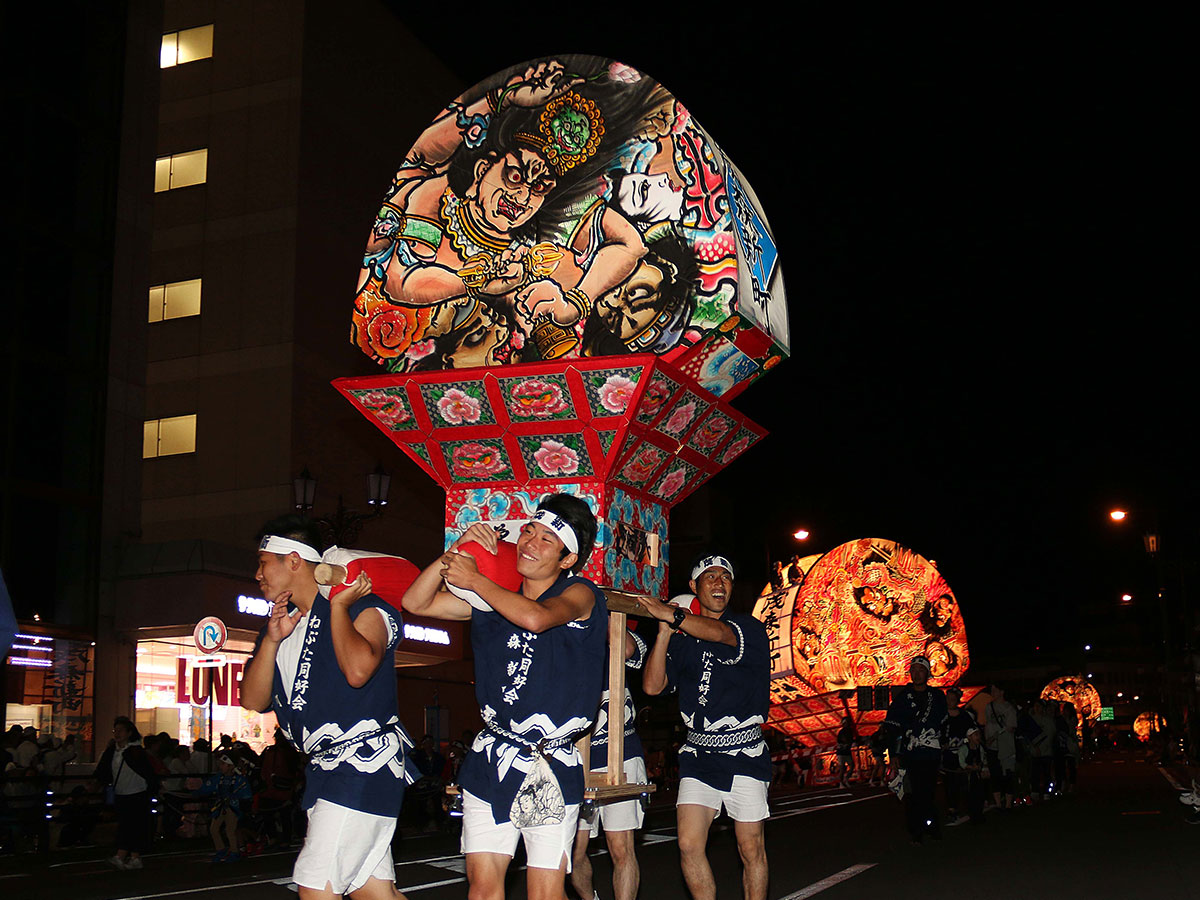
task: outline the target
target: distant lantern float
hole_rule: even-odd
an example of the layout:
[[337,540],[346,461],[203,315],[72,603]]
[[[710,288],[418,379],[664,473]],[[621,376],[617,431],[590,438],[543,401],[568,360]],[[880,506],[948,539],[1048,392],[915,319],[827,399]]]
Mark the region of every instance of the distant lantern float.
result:
[[1133,724],[1133,732],[1138,741],[1145,743],[1149,741],[1152,735],[1157,734],[1165,728],[1165,721],[1158,713],[1144,712],[1137,716]]
[[864,539],[841,545],[801,568],[804,574],[780,587],[769,585],[756,604],[754,615],[766,624],[772,647],[772,698],[777,704],[838,690],[908,683],[908,667],[913,656],[924,655],[931,661],[931,683],[939,687],[956,683],[970,665],[964,622],[952,589],[928,559],[890,540]]
[[1044,687],[1040,695],[1042,700],[1051,702],[1070,703],[1074,706],[1079,722],[1099,720],[1101,712],[1101,698],[1096,688],[1081,675],[1066,675],[1055,679]]

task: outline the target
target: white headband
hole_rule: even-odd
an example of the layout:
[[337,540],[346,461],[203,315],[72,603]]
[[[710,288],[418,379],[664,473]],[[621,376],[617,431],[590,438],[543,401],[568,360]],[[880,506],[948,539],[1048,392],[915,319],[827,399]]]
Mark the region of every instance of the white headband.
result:
[[322,558],[320,553],[310,545],[280,536],[272,535],[265,535],[261,541],[259,550],[281,555],[285,555],[295,552],[302,559],[309,562],[320,563]]
[[722,568],[728,571],[731,578],[735,577],[732,565],[724,556],[714,556],[703,557],[694,567],[691,574],[691,578],[694,582],[707,568],[717,567]]
[[547,509],[542,509],[537,511],[530,521],[541,524],[553,532],[563,543],[569,552],[578,553],[579,548],[578,539],[572,527],[558,515]]

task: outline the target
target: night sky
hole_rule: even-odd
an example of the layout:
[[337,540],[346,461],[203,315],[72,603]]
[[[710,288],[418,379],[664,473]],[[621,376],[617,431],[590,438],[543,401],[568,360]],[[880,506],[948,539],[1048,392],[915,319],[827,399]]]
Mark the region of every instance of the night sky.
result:
[[[570,29],[529,8],[505,23],[456,31],[403,5],[398,15],[467,85],[523,59],[565,51],[617,57],[657,78],[684,103],[746,175],[762,202],[781,252],[791,314],[792,358],[738,397],[734,405],[771,431],[770,437],[711,483],[716,536],[761,586],[768,546],[775,557],[792,551],[789,533],[801,524],[812,530],[806,554],[860,537],[891,538],[936,561],[960,600],[976,665],[1054,658],[1089,638],[1085,607],[1104,618],[1128,589],[1148,616],[1155,575],[1141,548],[1141,525],[1110,526],[1106,510],[1122,504],[1145,523],[1158,516],[1169,562],[1166,593],[1178,604],[1180,562],[1192,566],[1198,484],[1193,468],[1195,278],[1183,261],[1194,145],[1183,137],[1194,114],[1180,22],[1116,16],[943,19],[894,15],[834,18],[797,5],[794,21],[732,22],[700,17],[594,21],[572,13]],[[672,514],[673,529],[692,511],[687,501]]]

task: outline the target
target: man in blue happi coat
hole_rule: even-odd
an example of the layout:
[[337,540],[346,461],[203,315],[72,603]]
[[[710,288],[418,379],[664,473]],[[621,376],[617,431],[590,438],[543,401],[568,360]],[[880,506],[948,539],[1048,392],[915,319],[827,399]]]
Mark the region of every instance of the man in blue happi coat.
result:
[[413,744],[398,720],[396,685],[392,656],[402,628],[398,611],[372,593],[370,578],[363,573],[352,585],[328,600],[315,579],[315,568],[321,561],[319,534],[312,522],[293,514],[268,523],[260,536],[256,577],[263,595],[273,605],[270,619],[260,635],[255,654],[244,671],[240,694],[243,707],[261,712],[273,709],[284,736],[309,758],[303,806],[308,810],[308,830],[292,876],[305,900],[350,895],[357,900],[403,897],[395,888],[391,843],[406,784],[413,780],[406,770],[406,752]]
[[929,685],[930,663],[926,656],[918,655],[909,664],[910,683],[897,694],[889,706],[882,728],[889,732],[891,743],[890,753],[895,770],[893,781],[903,786],[906,821],[912,842],[920,844],[926,834],[940,838],[940,818],[935,802],[935,792],[942,755],[941,734],[948,712],[945,694],[938,688]]
[[689,733],[679,753],[680,784],[676,808],[682,872],[694,900],[715,900],[714,876],[705,851],[710,826],[723,805],[735,823],[735,833],[743,867],[743,887],[745,900],[765,900],[769,871],[764,840],[764,822],[768,816],[767,791],[772,775],[770,754],[761,730],[769,709],[769,645],[764,626],[754,616],[730,613],[734,567],[724,556],[707,556],[694,565],[690,585],[699,602],[699,614],[653,600],[642,600],[651,615],[660,621],[658,635],[645,666],[643,686],[647,694],[657,695],[666,690],[677,691],[680,713]]
[[[603,594],[589,581],[575,575],[589,559],[596,535],[596,520],[584,500],[558,493],[544,499],[517,539],[517,570],[523,578],[519,593],[507,590],[481,575],[473,557],[457,550],[471,540],[494,552],[498,539],[495,530],[476,523],[417,578],[404,597],[404,607],[416,614],[471,622],[476,692],[484,725],[458,775],[463,797],[463,845],[471,900],[503,900],[505,875],[519,839],[524,842],[527,858],[526,882],[529,900],[562,900],[584,785],[583,761],[573,742],[591,727],[601,696],[607,640],[607,610]],[[477,608],[443,588],[443,581],[480,598]]]

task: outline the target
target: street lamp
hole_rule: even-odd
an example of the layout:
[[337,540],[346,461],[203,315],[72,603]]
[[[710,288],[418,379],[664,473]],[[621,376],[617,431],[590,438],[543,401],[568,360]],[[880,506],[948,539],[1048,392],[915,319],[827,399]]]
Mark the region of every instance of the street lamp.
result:
[[807,540],[810,535],[809,531],[802,528],[793,533],[793,538],[798,541],[802,541]]
[[1127,604],[1131,602],[1133,598],[1131,594],[1127,593],[1123,593],[1121,597],[1121,602]]
[[[381,464],[377,464],[376,469],[367,475],[367,503],[371,508],[370,512],[364,514],[345,507],[342,495],[338,496],[337,507],[333,513],[314,519],[323,539],[328,543],[344,546],[351,545],[355,542],[364,523],[381,515],[387,505],[390,486],[390,474],[383,469]],[[294,489],[296,508],[306,512],[312,509],[317,481],[306,467],[294,480]]]
[[293,482],[295,507],[303,512],[307,512],[313,507],[317,482],[305,466]]
[[1109,514],[1110,519],[1115,522],[1120,522],[1126,519],[1127,515],[1128,515],[1126,511],[1118,508],[1110,511]]

